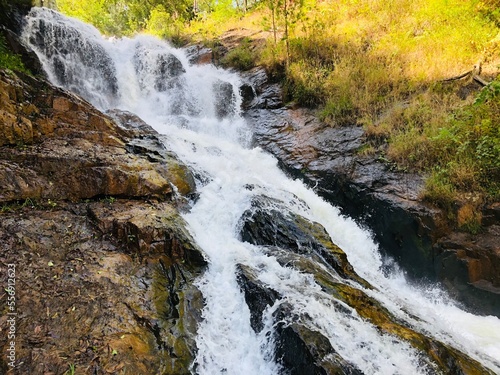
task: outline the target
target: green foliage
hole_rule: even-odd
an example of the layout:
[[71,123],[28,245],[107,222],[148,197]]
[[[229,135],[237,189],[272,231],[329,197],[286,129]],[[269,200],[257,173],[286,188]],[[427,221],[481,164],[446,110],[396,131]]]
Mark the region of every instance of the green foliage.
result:
[[356,122],[356,109],[353,104],[351,98],[346,91],[339,91],[336,95],[328,99],[325,105],[320,112],[320,119],[323,121],[332,125],[348,125],[352,124]]
[[146,31],[151,34],[163,39],[169,39],[174,45],[179,46],[186,44],[187,40],[182,34],[183,27],[183,21],[178,18],[176,18],[169,13],[163,5],[158,5],[152,9],[146,24]]
[[299,104],[308,107],[313,108],[325,102],[326,96],[325,88],[323,83],[328,74],[328,70],[322,69],[316,69],[310,66],[306,60],[302,60],[290,63],[286,72],[287,76],[284,85],[284,95],[287,100],[295,100]]
[[73,364],[69,364],[69,369],[63,374],[66,375],[74,375],[75,373],[76,366]]
[[498,27],[500,27],[500,1],[498,0],[481,0],[483,1],[479,1],[477,5],[478,9],[485,17],[493,22],[495,22]]
[[244,71],[253,68],[255,65],[256,58],[257,58],[250,48],[250,40],[247,38],[245,38],[240,45],[236,48],[232,50],[222,58],[221,62],[224,66],[231,67]]
[[159,36],[171,36],[172,23],[180,25],[192,18],[192,5],[190,1],[186,0],[165,1],[163,0],[152,0],[145,2],[137,0],[58,0],[58,8],[61,12],[73,17],[75,17],[92,24],[100,30],[103,34],[120,36],[129,35],[150,28],[152,32]]
[[0,33],[0,68],[13,70],[22,72],[27,74],[31,74],[28,69],[27,70],[22,61],[20,56],[15,54],[11,53],[7,47],[7,44],[4,35]]
[[30,208],[33,209],[38,209],[49,210],[54,209],[58,204],[50,199],[47,199],[47,201],[42,200],[33,198],[27,198],[24,200],[18,200],[14,201],[6,202],[0,205],[0,213],[12,212]]
[[471,165],[477,178],[478,187],[487,187],[490,182],[500,182],[500,102],[495,87],[500,87],[498,82],[494,82],[492,90],[483,90],[479,95],[475,103],[455,112],[453,116],[449,119],[448,123],[433,140],[439,142],[447,148],[450,161],[447,162],[463,163],[466,161]]
[[483,89],[477,97],[474,103],[477,105],[481,105],[484,104],[489,101],[496,100],[500,95],[500,82],[498,81],[493,81],[487,86]]
[[[498,81],[494,81],[480,92],[473,103],[456,110],[443,123],[435,136],[427,138],[428,150],[439,150],[439,157],[435,159],[431,175],[427,180],[426,188],[423,194],[424,198],[446,209],[450,216],[455,218],[459,227],[471,233],[476,233],[480,230],[481,222],[480,202],[500,200],[500,93]],[[453,208],[455,203],[463,201],[456,212]]]

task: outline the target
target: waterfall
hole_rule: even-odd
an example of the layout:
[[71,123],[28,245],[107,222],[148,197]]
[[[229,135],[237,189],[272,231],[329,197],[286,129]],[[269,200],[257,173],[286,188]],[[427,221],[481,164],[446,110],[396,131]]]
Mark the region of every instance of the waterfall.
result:
[[[465,353],[493,371],[500,374],[500,321],[495,317],[481,317],[463,311],[437,289],[422,289],[408,284],[397,269],[388,276],[381,272],[383,265],[377,247],[370,234],[315,194],[300,181],[290,179],[279,169],[276,159],[251,143],[252,134],[241,115],[240,78],[236,75],[210,65],[190,65],[184,52],[152,37],[143,35],[130,39],[105,39],[92,27],[45,8],[32,8],[22,36],[38,55],[51,81],[55,84],[77,93],[102,110],[117,108],[135,113],[162,134],[165,144],[199,176],[197,183],[199,198],[184,216],[196,241],[208,256],[209,268],[197,282],[205,300],[202,322],[198,328],[196,370],[200,374],[282,374],[279,359],[274,357],[273,312],[285,301],[291,308],[291,314],[301,319],[310,329],[320,332],[328,339],[336,352],[365,374],[428,374],[437,372],[432,362],[405,340],[382,332],[358,314],[351,306],[341,303],[319,286],[312,275],[282,264],[262,247],[241,241],[239,234],[243,214],[251,208],[254,197],[264,196],[283,204],[287,211],[322,225],[335,243],[345,251],[356,272],[374,287],[368,288],[352,280],[341,280],[374,298],[404,324]],[[279,293],[280,299],[264,313],[264,328],[257,334],[250,325],[250,312],[236,277],[239,264],[248,267],[263,284]]]

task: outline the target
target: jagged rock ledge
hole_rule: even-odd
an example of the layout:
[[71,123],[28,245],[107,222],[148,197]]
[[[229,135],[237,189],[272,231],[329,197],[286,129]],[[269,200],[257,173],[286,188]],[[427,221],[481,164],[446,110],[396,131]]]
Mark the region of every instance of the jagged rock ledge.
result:
[[[358,276],[350,266],[342,250],[333,244],[325,229],[320,225],[288,211],[284,205],[265,196],[258,196],[252,202],[252,207],[243,214],[240,236],[242,240],[263,246],[267,254],[274,256],[281,265],[291,266],[305,273],[312,275],[323,292],[333,297],[339,314],[344,314],[349,317],[360,317],[368,321],[381,333],[406,342],[419,351],[422,360],[438,373],[477,374],[493,373],[476,361],[459,351],[414,329],[411,324],[401,321],[365,291],[373,288],[367,281]],[[309,314],[297,311],[279,293],[260,281],[256,275],[258,271],[241,264],[238,269],[238,281],[243,291],[251,313],[251,325],[255,332],[260,332],[265,328],[263,318],[271,313],[274,327],[275,357],[286,372],[294,375],[319,374],[364,374],[350,360],[337,353],[328,339],[317,330]]]
[[[82,99],[55,87],[42,79],[0,70],[0,265],[14,264],[16,271],[16,362],[18,373],[47,374],[64,374],[74,365],[79,373],[190,374],[196,348],[194,339],[203,304],[201,293],[193,284],[194,279],[207,267],[203,254],[189,234],[177,208],[195,192],[194,179],[189,170],[163,145],[155,131],[132,114],[114,111],[107,115],[100,112]],[[0,335],[0,349],[5,353],[9,344],[6,335]],[[2,355],[0,373],[6,373],[9,368]],[[2,272],[0,283],[7,286],[7,273]],[[0,325],[4,329],[8,315],[2,314]],[[7,307],[4,293],[1,306]]]

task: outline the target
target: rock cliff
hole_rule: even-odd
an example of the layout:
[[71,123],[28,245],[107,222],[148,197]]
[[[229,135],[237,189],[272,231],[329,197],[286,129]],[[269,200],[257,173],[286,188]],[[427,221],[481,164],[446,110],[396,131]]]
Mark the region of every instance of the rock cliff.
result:
[[[192,281],[206,267],[203,255],[188,233],[177,207],[195,190],[194,180],[189,171],[160,141],[156,132],[131,114],[115,111],[106,116],[78,97],[53,87],[44,80],[0,70],[0,262],[3,268],[10,264],[16,265],[16,361],[19,373],[44,374],[62,374],[73,366],[85,373],[188,374],[196,350],[194,339],[203,304],[202,297]],[[2,353],[8,345],[7,335],[2,334],[0,340]],[[6,327],[7,314],[2,314],[0,327]],[[9,369],[3,360],[0,366],[3,374]],[[2,285],[7,285],[6,274],[2,272]]]

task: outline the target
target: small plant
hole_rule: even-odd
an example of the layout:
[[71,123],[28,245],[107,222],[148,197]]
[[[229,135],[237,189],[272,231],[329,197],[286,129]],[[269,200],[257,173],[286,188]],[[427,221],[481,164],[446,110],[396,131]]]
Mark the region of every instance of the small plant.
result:
[[116,200],[116,198],[112,196],[107,196],[101,199],[101,201],[102,201],[109,204],[113,204]]
[[14,71],[20,71],[27,74],[30,74],[29,70],[25,67],[22,61],[20,56],[14,54],[7,48],[7,44],[4,35],[0,33],[0,68],[13,70]]
[[75,371],[76,367],[75,364],[69,364],[69,369],[63,374],[66,375],[75,375]]
[[48,199],[47,202],[47,206],[51,208],[55,208],[57,205],[58,204],[50,199]]
[[232,50],[220,60],[222,64],[227,67],[233,67],[239,70],[245,71],[250,69],[254,67],[256,59],[255,53],[251,51],[250,46],[250,39],[244,38],[241,44],[236,48]]

